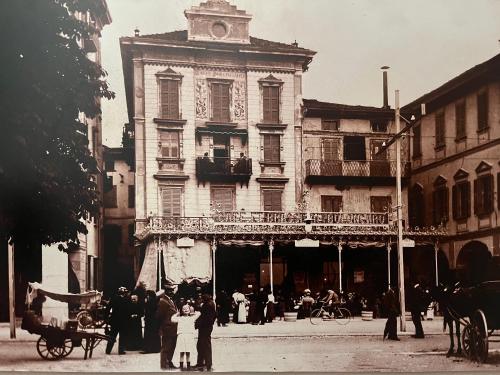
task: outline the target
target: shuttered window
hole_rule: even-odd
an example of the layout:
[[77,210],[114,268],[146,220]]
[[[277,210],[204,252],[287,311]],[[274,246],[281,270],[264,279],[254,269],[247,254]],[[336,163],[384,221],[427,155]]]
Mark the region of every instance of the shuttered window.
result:
[[421,126],[420,124],[413,126],[413,157],[415,158],[421,156],[422,153],[421,148]]
[[234,203],[234,199],[235,193],[234,189],[230,188],[211,188],[211,203],[214,208],[221,211],[235,211]]
[[466,110],[465,101],[461,101],[455,105],[455,111],[456,133],[456,139],[461,139],[465,137],[466,135]]
[[322,141],[323,151],[323,155],[322,153],[323,160],[339,160],[339,140],[337,139],[323,139]]
[[478,127],[478,131],[484,130],[488,128],[488,109],[489,105],[488,100],[488,92],[486,91],[477,95],[477,115]]
[[470,182],[466,181],[462,181],[455,184],[452,189],[452,211],[454,220],[459,220],[464,219],[470,216],[470,199],[471,201],[470,192]]
[[263,120],[266,122],[275,123],[279,122],[279,86],[263,86]]
[[342,196],[336,196],[322,195],[321,198],[321,208],[322,212],[340,212],[342,209]]
[[263,201],[264,211],[281,211],[282,209],[282,191],[280,190],[263,190],[262,197],[263,197]]
[[134,208],[135,206],[135,185],[129,185],[128,188],[128,207],[130,208]]
[[322,118],[321,125],[321,129],[327,131],[339,131],[339,120],[323,119]]
[[229,110],[230,104],[230,95],[229,97],[230,88],[229,84],[223,83],[212,83],[211,86],[212,108],[212,121],[230,122],[230,114]]
[[263,135],[264,151],[264,161],[269,162],[280,162],[280,135],[273,135],[265,134]]
[[441,147],[445,145],[445,117],[444,112],[440,112],[435,115],[435,129],[436,147]]
[[437,186],[433,192],[433,221],[434,225],[439,225],[448,221],[449,211],[449,195],[448,188],[444,185],[440,186]]
[[415,184],[411,190],[410,194],[409,209],[409,213],[410,225],[413,227],[423,227],[425,222],[425,200],[423,188],[419,184]]
[[160,131],[161,153],[160,157],[171,158],[179,158],[179,131]]
[[391,207],[391,197],[389,196],[371,196],[370,199],[371,208],[371,212],[389,212],[389,211]]
[[493,175],[489,174],[490,175],[481,176],[477,178],[474,182],[474,213],[477,215],[483,215],[490,214],[493,210]]
[[160,114],[162,118],[171,119],[179,119],[179,81],[175,80],[167,79],[162,79],[160,82],[160,95],[161,109]]
[[165,187],[161,189],[161,211],[163,216],[170,217],[174,216],[177,217],[181,216],[181,205],[182,189],[175,187]]

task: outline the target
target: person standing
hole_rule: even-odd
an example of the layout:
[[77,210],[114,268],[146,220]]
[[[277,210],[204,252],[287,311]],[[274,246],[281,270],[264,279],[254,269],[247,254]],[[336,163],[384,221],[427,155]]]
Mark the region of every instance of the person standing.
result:
[[394,340],[399,341],[399,338],[397,336],[397,317],[399,314],[399,308],[396,296],[394,291],[390,288],[385,294],[383,300],[384,307],[386,311],[388,318],[385,326],[384,333],[384,340],[386,337],[390,340]]
[[[191,352],[194,352],[195,334],[194,321],[200,313],[192,310],[190,305],[187,303],[181,307],[179,314],[172,317],[172,321],[178,321],[178,326],[177,347],[180,357],[180,364],[179,366],[181,370],[191,370],[190,359]],[[186,367],[184,367],[184,360],[186,360]]]
[[430,303],[430,299],[427,298],[426,292],[417,282],[410,291],[409,295],[410,309],[413,323],[415,327],[415,335],[412,335],[412,337],[417,338],[424,338],[424,333],[421,320],[422,320],[421,314],[425,311]]
[[259,292],[257,296],[256,307],[256,320],[261,323],[260,324],[260,325],[264,325],[266,321],[266,317],[265,310],[267,305],[268,299],[268,295],[264,290],[264,288],[260,288]]
[[169,284],[164,286],[165,293],[162,295],[158,303],[156,314],[156,318],[158,319],[160,327],[161,344],[160,361],[160,367],[163,369],[175,369],[176,367],[172,361],[173,355],[175,351],[177,339],[177,323],[172,321],[171,319],[173,315],[177,314],[177,309],[175,304],[172,299],[175,292],[175,286]]
[[120,287],[117,292],[117,293],[111,300],[107,307],[107,312],[109,317],[110,331],[109,335],[111,339],[107,341],[106,354],[111,354],[112,349],[116,340],[117,336],[119,336],[118,349],[118,353],[121,355],[125,354],[126,330],[127,326],[129,309],[128,308],[128,290],[124,287]]
[[128,323],[128,333],[126,349],[132,351],[141,350],[143,345],[142,322],[142,316],[144,315],[143,304],[140,304],[138,295],[132,294],[130,298],[129,310]]
[[238,290],[237,289],[233,295],[233,299],[235,303],[236,307],[236,320],[235,322],[240,324],[245,323],[247,322],[246,303],[246,299],[245,295]]
[[156,353],[160,352],[161,344],[161,339],[159,333],[159,324],[157,319],[155,315],[157,308],[157,297],[155,292],[149,289],[146,293],[145,307],[144,312],[145,313],[144,317],[145,325],[144,329],[143,352],[144,354],[149,353]]
[[217,315],[217,325],[225,327],[229,321],[230,300],[228,296],[224,290],[222,290],[217,297],[216,303]]
[[216,317],[216,311],[215,304],[210,295],[204,294],[202,297],[202,303],[200,311],[200,315],[195,322],[195,329],[198,329],[197,350],[198,354],[196,366],[197,370],[203,370],[205,367],[207,371],[212,371],[212,358],[211,335]]
[[269,324],[270,323],[274,320],[276,315],[275,312],[275,300],[274,296],[270,290],[269,291],[267,297],[266,319],[266,320]]

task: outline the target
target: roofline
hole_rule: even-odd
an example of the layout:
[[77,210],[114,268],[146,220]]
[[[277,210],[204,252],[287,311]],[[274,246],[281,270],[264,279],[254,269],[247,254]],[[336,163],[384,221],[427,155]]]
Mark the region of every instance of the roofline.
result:
[[[414,100],[401,108],[402,111],[408,112],[417,111],[420,115],[420,105],[424,103],[427,104],[437,101],[456,92],[462,88],[474,87],[477,85],[482,83],[484,79],[492,78],[494,80],[500,80],[500,54],[497,54],[488,60],[469,69],[448,81],[431,91]],[[427,110],[427,114],[433,111]],[[450,100],[454,98],[451,96]]]

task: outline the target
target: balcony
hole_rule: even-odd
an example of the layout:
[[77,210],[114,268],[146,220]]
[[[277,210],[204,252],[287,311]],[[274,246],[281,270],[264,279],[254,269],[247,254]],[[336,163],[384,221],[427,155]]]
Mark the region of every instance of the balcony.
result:
[[252,174],[252,159],[234,159],[217,157],[213,158],[207,157],[198,157],[196,160],[196,175],[198,182],[204,184],[208,181],[213,182],[239,182],[242,186],[244,183],[248,186],[249,179]]
[[[306,170],[305,179],[308,184],[323,184],[346,185],[372,185],[388,186],[395,185],[396,169],[396,162],[392,160],[367,160],[361,161],[339,160],[325,160],[311,159],[306,161]],[[409,176],[410,166],[409,162],[402,162],[401,167],[401,172],[403,183],[406,183]]]
[[[341,240],[346,241],[381,241],[396,240],[397,233],[396,228],[389,220],[389,214],[385,212],[371,212],[367,213],[351,212],[323,212],[306,214],[301,212],[278,212],[262,211],[258,212],[240,211],[214,211],[210,217],[150,217],[143,233],[138,233],[138,237],[142,240],[149,236],[161,235],[170,238],[190,237],[203,239],[212,238],[228,240],[249,241],[260,241],[272,239],[287,241],[306,238],[317,239],[328,242]],[[443,228],[430,228],[404,231],[404,235],[414,238],[434,238],[445,234]],[[306,216],[311,220],[310,227],[306,230]]]

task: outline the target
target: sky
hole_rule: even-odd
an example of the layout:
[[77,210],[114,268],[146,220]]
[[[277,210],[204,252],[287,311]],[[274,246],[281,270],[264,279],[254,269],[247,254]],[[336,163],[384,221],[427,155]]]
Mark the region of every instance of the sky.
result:
[[[382,66],[389,65],[389,104],[394,107],[394,90],[400,89],[400,105],[406,104],[437,87],[468,69],[500,53],[500,0],[269,0],[229,0],[232,4],[252,15],[250,34],[255,37],[285,43],[298,42],[299,46],[318,52],[303,77],[303,98],[355,105],[382,106]],[[160,33],[187,29],[184,11],[202,0],[106,0],[113,20],[102,32],[102,65],[108,74],[107,80],[117,97],[111,101],[103,101],[103,144],[112,147],[120,146],[123,123],[128,122],[119,40],[123,36],[133,36],[136,27],[144,34]]]

